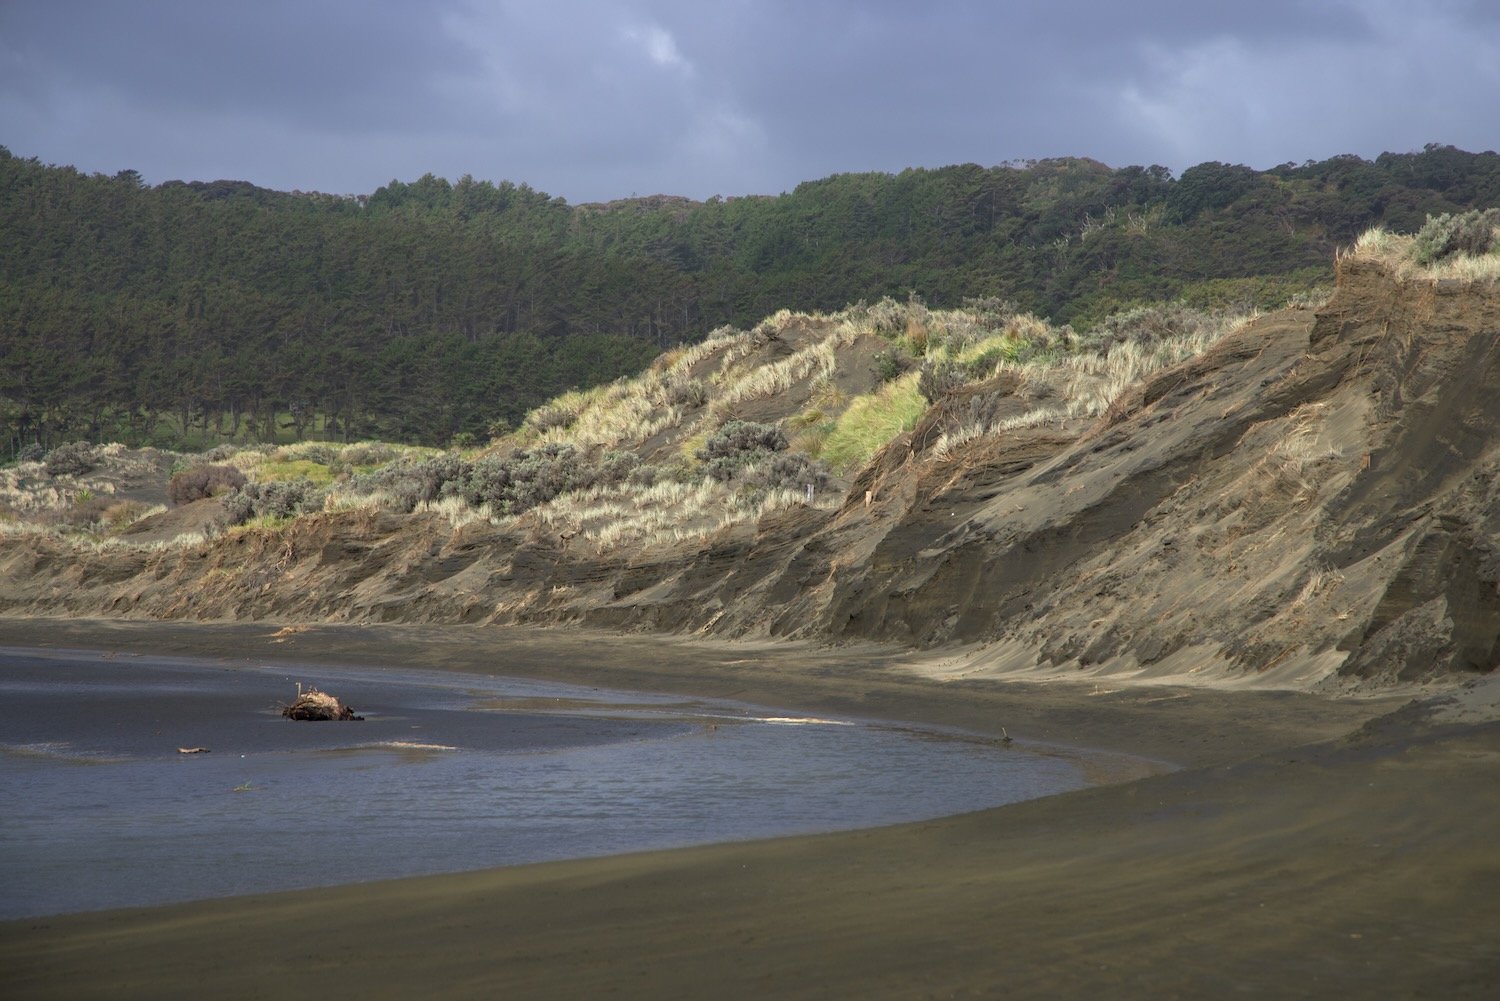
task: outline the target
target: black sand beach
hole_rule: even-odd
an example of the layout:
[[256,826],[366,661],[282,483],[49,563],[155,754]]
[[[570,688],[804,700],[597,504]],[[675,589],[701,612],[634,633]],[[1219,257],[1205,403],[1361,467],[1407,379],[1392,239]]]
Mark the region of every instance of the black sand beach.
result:
[[0,619],[0,643],[311,662],[407,664],[736,699],[816,711],[929,722],[1144,755],[1184,767],[1158,776],[1114,775],[1107,786],[941,820],[839,834],[791,838],[0,924],[0,976],[5,997],[691,997],[1198,997],[1237,993],[1281,997],[1492,997],[1499,987],[1500,868],[1490,843],[1500,824],[1500,731],[1492,682],[1395,713],[1405,698],[1338,702],[1293,693],[930,680],[908,654],[597,636],[573,631],[387,627],[313,627]]

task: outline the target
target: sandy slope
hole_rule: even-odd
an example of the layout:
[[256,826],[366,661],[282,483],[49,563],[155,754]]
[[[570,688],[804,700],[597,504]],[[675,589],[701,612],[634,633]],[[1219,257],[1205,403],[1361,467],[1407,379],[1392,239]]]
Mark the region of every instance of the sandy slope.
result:
[[1022,407],[1027,388],[1011,374],[949,397],[862,473],[842,510],[793,509],[684,545],[599,551],[584,541],[527,521],[498,527],[482,521],[455,529],[441,516],[406,517],[369,510],[304,518],[282,532],[251,531],[179,550],[80,550],[47,536],[11,537],[0,548],[0,612],[169,618],[308,621],[580,624],[609,629],[964,647],[966,659],[947,670],[962,676],[1053,676],[1306,689],[1473,677],[1500,662],[1500,295],[1495,286],[1398,277],[1373,261],[1346,260],[1337,293],[1324,310],[1273,313],[1129,391],[1108,417],[982,437],[940,456],[930,445],[964,413]]

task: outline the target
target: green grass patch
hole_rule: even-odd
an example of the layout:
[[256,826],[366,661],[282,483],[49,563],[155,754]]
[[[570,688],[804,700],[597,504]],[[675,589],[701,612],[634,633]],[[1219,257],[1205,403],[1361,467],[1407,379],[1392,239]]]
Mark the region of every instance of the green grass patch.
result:
[[253,468],[255,477],[258,481],[279,481],[301,479],[307,479],[319,485],[326,485],[332,482],[333,476],[328,466],[306,459],[295,459],[291,460],[268,460]]
[[919,373],[910,373],[881,387],[877,392],[856,398],[843,413],[823,444],[820,456],[843,475],[865,465],[876,451],[898,435],[912,428],[928,407],[917,388]]

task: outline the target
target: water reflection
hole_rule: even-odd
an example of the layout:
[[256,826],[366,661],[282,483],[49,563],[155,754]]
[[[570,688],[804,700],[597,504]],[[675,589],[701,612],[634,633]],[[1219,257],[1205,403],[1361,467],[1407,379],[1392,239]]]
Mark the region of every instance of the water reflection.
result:
[[[742,705],[433,672],[228,666],[168,660],[0,650],[0,918],[313,886],[765,836],[851,828],[933,817],[1081,787],[1081,770],[1070,761],[924,731],[801,716]],[[295,723],[279,717],[277,697],[290,701],[297,680],[334,692],[367,718],[363,723]],[[210,752],[185,756],[176,749],[200,746]]]

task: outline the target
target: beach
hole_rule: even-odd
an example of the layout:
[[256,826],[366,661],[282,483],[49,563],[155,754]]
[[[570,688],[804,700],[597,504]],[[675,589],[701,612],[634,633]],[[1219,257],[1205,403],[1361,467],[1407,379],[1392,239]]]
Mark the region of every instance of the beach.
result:
[[1500,823],[1500,737],[1490,677],[1466,689],[1372,697],[1333,699],[1293,692],[950,679],[911,651],[605,635],[575,630],[459,627],[234,625],[58,619],[0,619],[0,644],[311,664],[376,664],[536,678],[646,692],[725,698],[792,710],[954,727],[1028,743],[1104,750],[1094,788],[949,818],[889,827],[0,923],[0,993],[8,998],[169,997],[910,997],[1493,996],[1500,987],[1500,866],[1491,843]]

